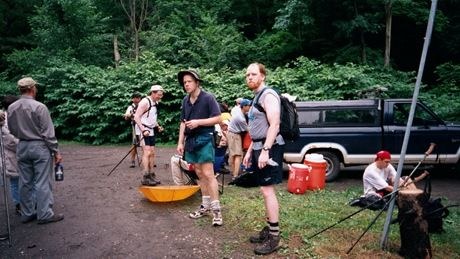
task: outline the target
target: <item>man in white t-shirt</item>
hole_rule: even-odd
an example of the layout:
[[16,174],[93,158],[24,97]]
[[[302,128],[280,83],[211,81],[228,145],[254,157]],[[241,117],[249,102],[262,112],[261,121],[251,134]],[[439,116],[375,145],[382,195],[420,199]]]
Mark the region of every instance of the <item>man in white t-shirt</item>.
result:
[[[378,198],[382,198],[387,194],[393,192],[393,187],[395,178],[397,174],[396,170],[391,164],[391,154],[385,150],[380,150],[376,155],[375,162],[366,167],[363,177],[364,197],[376,196]],[[409,184],[405,184],[407,185],[403,188],[411,189],[415,189],[417,187],[412,183]],[[404,183],[404,179],[399,179],[399,187]]]
[[395,168],[391,164],[391,155],[388,151],[382,150],[377,153],[376,157],[374,162],[366,167],[363,177],[364,196],[378,196],[379,198],[383,197],[387,193],[391,193],[393,189],[394,180],[397,174]]

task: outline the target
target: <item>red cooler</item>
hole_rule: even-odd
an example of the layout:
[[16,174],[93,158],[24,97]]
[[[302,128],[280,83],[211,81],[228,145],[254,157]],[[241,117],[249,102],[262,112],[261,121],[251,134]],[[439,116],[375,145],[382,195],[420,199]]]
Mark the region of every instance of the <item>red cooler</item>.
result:
[[309,171],[309,167],[306,165],[296,163],[298,164],[295,164],[289,165],[289,175],[287,188],[289,192],[296,194],[302,194],[306,192],[308,188]]
[[327,162],[324,160],[323,155],[319,154],[311,153],[313,154],[307,154],[305,158],[304,163],[309,169],[309,173],[308,190],[316,190],[325,188]]

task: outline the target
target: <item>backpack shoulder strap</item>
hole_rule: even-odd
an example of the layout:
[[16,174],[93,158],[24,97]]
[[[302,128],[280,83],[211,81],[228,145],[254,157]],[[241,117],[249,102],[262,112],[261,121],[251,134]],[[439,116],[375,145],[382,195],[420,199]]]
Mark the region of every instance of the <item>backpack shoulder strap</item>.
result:
[[[151,101],[150,97],[146,96],[148,97],[146,97],[149,103],[149,107],[144,113],[144,114],[149,112],[151,110],[152,106],[157,106],[155,102],[154,101],[152,105],[152,99]],[[147,118],[148,116],[150,114],[147,114]]]
[[259,100],[264,91],[269,87],[264,87],[266,88],[263,88],[259,94],[255,97],[253,103],[254,107],[258,109],[260,112],[265,113],[266,113],[263,107],[259,104]]

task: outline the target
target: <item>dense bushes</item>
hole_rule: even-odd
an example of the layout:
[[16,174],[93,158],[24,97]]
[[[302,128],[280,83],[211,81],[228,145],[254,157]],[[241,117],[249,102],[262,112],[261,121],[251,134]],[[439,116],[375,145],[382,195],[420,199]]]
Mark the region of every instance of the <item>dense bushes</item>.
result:
[[[177,81],[177,71],[187,68],[174,66],[158,59],[152,54],[143,54],[141,61],[124,64],[116,69],[110,68],[104,69],[94,66],[84,66],[77,62],[59,62],[55,60],[53,67],[45,67],[32,76],[40,82],[41,100],[47,104],[52,114],[59,138],[96,144],[125,142],[129,140],[130,130],[129,123],[123,120],[122,115],[129,104],[132,92],[137,91],[146,93],[152,84],[161,84],[166,92],[161,104],[160,123],[167,129],[160,137],[159,142],[176,142],[177,136],[181,101],[185,94]],[[350,64],[344,65],[328,65],[305,58],[300,58],[286,66],[273,69],[269,68],[267,79],[268,84],[280,90],[297,96],[301,100],[348,99],[384,97],[411,97],[414,83],[414,74],[377,69],[373,67]],[[232,106],[237,97],[252,98],[252,94],[246,87],[244,78],[245,68],[238,70],[225,69],[220,72],[200,67],[198,70],[204,81],[203,88],[215,94],[218,100]],[[440,79],[445,83],[444,87],[433,89],[431,93],[423,93],[424,100],[431,106],[449,115],[448,119],[459,119],[459,115],[455,105],[450,105],[455,110],[449,110],[449,92],[446,88],[455,89],[458,97],[457,81],[448,76],[453,67],[440,68]],[[9,86],[11,90],[12,83],[1,83]]]

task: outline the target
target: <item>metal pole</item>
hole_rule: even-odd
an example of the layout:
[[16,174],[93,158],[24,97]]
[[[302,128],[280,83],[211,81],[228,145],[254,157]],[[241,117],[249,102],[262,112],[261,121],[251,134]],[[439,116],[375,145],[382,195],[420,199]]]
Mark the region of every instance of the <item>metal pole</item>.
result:
[[[426,58],[431,38],[437,3],[437,0],[432,0],[430,12],[428,22],[422,54],[420,62],[415,86],[410,110],[405,132],[404,138],[397,170],[397,174],[396,178],[394,182],[394,189],[396,190],[399,186],[399,178],[400,178],[404,162],[408,143],[410,135],[410,129],[412,125],[414,115],[419,92],[421,82],[423,74],[425,63]],[[392,216],[394,208],[395,199],[392,199],[388,209],[383,231],[381,238],[380,245],[381,249],[385,249],[387,245],[387,240]]]

